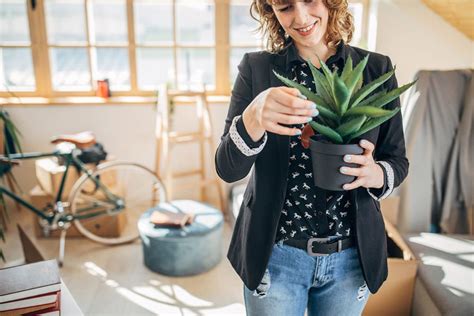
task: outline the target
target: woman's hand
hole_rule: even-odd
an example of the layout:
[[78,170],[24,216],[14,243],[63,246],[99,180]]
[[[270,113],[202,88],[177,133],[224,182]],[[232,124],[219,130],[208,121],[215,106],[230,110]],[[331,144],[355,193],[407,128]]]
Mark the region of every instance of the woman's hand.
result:
[[292,136],[301,134],[301,130],[297,128],[291,128],[280,125],[283,124],[289,125],[296,124],[302,124],[311,121],[313,117],[320,114],[313,102],[300,97],[300,93],[296,88],[282,87],[272,87],[261,92],[244,111],[242,116],[244,125],[251,138],[256,141],[262,137],[265,131],[267,131],[282,135],[288,135]]
[[384,174],[381,166],[376,163],[373,158],[373,152],[375,148],[374,144],[366,140],[360,140],[360,146],[365,149],[362,155],[344,155],[344,161],[354,163],[360,164],[361,166],[357,168],[341,167],[340,172],[347,175],[357,176],[357,179],[351,183],[343,185],[344,190],[351,190],[361,186],[367,188],[381,188],[384,184]]

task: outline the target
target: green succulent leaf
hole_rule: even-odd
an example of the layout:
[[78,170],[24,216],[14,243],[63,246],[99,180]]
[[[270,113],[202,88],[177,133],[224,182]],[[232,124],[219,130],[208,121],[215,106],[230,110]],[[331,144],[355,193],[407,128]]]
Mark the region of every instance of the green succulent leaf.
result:
[[352,93],[352,95],[358,91],[359,91],[363,84],[363,76],[361,76],[354,89]]
[[353,139],[380,125],[394,116],[400,109],[400,107],[398,107],[390,111],[391,113],[388,115],[380,117],[373,118],[365,122],[360,129],[360,130],[352,134],[348,137],[346,141],[348,142]]
[[330,86],[332,92],[333,90],[333,85],[332,87],[333,81],[333,74],[330,70],[329,68],[324,61],[321,60],[317,54],[316,55],[323,71],[325,75],[326,79]]
[[386,115],[388,115],[392,112],[389,110],[387,110],[376,107],[368,106],[357,106],[359,107],[352,108],[348,110],[345,114],[345,116],[364,115],[368,117],[378,117]]
[[350,120],[339,126],[336,130],[339,134],[340,136],[344,137],[350,134],[357,132],[361,127],[366,120],[367,117],[364,115],[360,115]]
[[356,106],[368,95],[373,91],[376,89],[385,82],[394,74],[395,68],[394,69],[374,80],[366,85],[355,93],[352,98],[350,103],[350,107],[352,108]]
[[316,89],[316,93],[320,95],[324,100],[329,107],[334,111],[336,111],[335,103],[331,93],[331,90],[330,85],[327,80],[325,76],[312,64],[311,60],[306,60],[306,61],[309,66],[312,73]]
[[359,103],[358,102],[357,107],[364,106],[371,103],[373,101],[378,98],[382,95],[386,94],[387,90],[388,89],[384,89],[368,97]]
[[378,107],[382,107],[388,103],[399,97],[399,96],[413,85],[418,80],[416,80],[412,82],[390,91],[384,95],[382,95],[378,98],[371,102],[368,106]]
[[346,83],[348,77],[353,70],[353,61],[351,56],[349,55],[347,60],[344,66],[343,71],[341,75],[341,79]]
[[321,116],[334,120],[339,121],[339,116],[331,110],[329,106],[326,104],[322,98],[311,91],[307,88],[300,84],[282,76],[277,73],[278,72],[273,71],[276,77],[288,86],[298,89],[302,94],[308,98],[308,100],[312,101],[316,103]]
[[341,116],[346,112],[347,108],[350,98],[350,93],[348,89],[342,80],[336,75],[332,78],[334,78],[334,84],[333,82],[334,91],[333,91],[335,98],[338,110],[339,115],[341,115]]
[[[364,86],[363,72],[369,60],[369,53],[354,67],[352,57],[348,56],[340,77],[336,67],[332,72],[326,64],[316,55],[322,68],[318,69],[307,59],[307,63],[312,73],[316,91],[313,92],[303,85],[281,76],[274,71],[275,75],[286,85],[297,89],[310,100],[317,104],[320,114],[309,124],[315,131],[324,136],[334,143],[339,144],[349,143],[353,139],[358,137],[388,120],[401,110],[399,106],[392,110],[382,107],[394,100],[417,82],[413,82],[388,92],[382,85],[394,75],[396,67]],[[381,90],[374,93],[377,89]]]
[[309,122],[309,123],[312,127],[315,130],[321,134],[325,136],[335,143],[342,144],[343,140],[339,133],[337,132],[333,129],[327,126],[325,126],[313,121]]
[[370,54],[367,54],[365,58],[360,62],[358,64],[350,74],[347,79],[346,84],[347,87],[351,95],[355,89],[355,88],[362,76],[364,70],[367,64],[368,60]]

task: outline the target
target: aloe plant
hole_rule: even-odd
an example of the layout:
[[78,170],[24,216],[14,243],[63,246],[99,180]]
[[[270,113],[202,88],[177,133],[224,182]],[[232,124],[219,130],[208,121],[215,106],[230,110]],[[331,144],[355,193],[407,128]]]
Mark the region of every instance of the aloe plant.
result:
[[382,107],[397,98],[415,83],[415,81],[392,90],[388,92],[384,89],[369,96],[375,90],[389,79],[394,74],[396,67],[369,83],[363,86],[363,71],[368,63],[369,53],[354,69],[352,58],[349,56],[340,75],[335,68],[332,73],[327,65],[318,57],[323,73],[322,73],[312,64],[310,60],[306,60],[312,73],[317,93],[312,92],[308,88],[281,75],[274,71],[275,75],[286,85],[297,89],[309,100],[317,104],[320,115],[315,120],[309,123],[314,130],[327,138],[335,144],[347,144],[353,139],[376,127],[394,116],[401,109],[398,107],[390,111]]

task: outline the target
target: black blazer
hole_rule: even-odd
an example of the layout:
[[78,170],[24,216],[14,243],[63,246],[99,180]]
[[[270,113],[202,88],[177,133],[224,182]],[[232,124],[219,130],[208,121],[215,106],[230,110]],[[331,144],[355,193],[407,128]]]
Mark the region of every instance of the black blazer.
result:
[[[273,69],[289,78],[286,64],[288,49],[278,54],[272,54],[265,51],[246,53],[239,65],[239,74],[234,85],[224,131],[215,156],[216,171],[223,180],[229,183],[242,179],[253,169],[236,222],[227,256],[235,270],[250,290],[255,290],[262,279],[270,257],[286,192],[289,155],[289,137],[268,132],[268,140],[263,150],[258,155],[246,156],[241,153],[229,136],[229,130],[233,117],[242,114],[244,110],[259,93],[270,87],[283,86],[273,73]],[[375,293],[387,277],[387,248],[385,228],[379,202],[372,198],[364,187],[360,187],[350,191],[350,197],[356,212],[356,230],[359,258],[364,276],[370,291]],[[408,173],[409,163],[406,156],[401,110],[393,118],[361,136],[375,144],[374,159],[386,161],[392,166],[394,173],[394,187],[399,186]],[[390,57],[371,51],[368,63],[363,73],[364,85],[393,69]],[[346,57],[350,54],[354,65],[358,64],[369,52],[343,43],[343,53]],[[373,93],[377,92],[385,88],[389,91],[399,86],[394,75]],[[401,106],[398,98],[385,106],[391,109]]]

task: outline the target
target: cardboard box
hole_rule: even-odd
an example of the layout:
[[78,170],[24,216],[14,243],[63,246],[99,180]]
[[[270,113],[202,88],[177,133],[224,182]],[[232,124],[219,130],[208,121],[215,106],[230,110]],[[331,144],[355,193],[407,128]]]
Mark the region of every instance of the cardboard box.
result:
[[[100,175],[100,179],[101,183],[102,183],[109,188],[112,188],[117,187],[117,173],[115,169],[107,169],[102,171]],[[95,184],[92,180],[88,179],[86,182],[85,190],[90,191],[94,190],[96,185]],[[94,170],[96,167],[95,165],[91,166],[87,165],[90,170]]]
[[395,227],[384,217],[386,232],[388,236],[387,240],[388,262],[388,278],[376,294],[370,295],[369,299],[363,313],[364,316],[381,315],[410,315],[414,290],[414,286],[417,272],[418,261]]
[[[119,237],[126,223],[126,217],[124,213],[120,213],[119,215],[112,217],[101,217],[87,221],[87,227],[94,231],[98,235],[104,237]],[[48,206],[48,204],[52,205],[54,202],[54,198],[41,189],[39,186],[35,186],[30,192],[30,203],[38,209],[43,209]],[[60,236],[60,230],[51,230],[49,236],[45,236],[39,222],[39,217],[32,213],[33,224],[36,237],[51,237],[56,238]],[[76,237],[82,238],[84,237],[77,229],[72,222],[70,227],[67,232],[67,237]],[[118,192],[123,191],[123,186],[118,187],[112,191]]]
[[[48,194],[54,196],[56,196],[59,190],[60,186],[66,167],[62,165],[60,165],[56,157],[49,157],[47,158],[39,159],[35,160],[35,167],[37,180],[42,190]],[[73,186],[80,175],[75,167],[71,166],[68,170],[63,190],[62,199],[66,201]],[[101,180],[106,186],[112,187],[116,181],[116,174],[113,170],[105,172],[101,178]],[[93,170],[97,166],[94,164],[86,164],[88,169]],[[116,158],[110,154],[105,162],[113,161]]]
[[385,219],[387,220],[396,227],[397,227],[398,223],[398,212],[400,200],[400,197],[396,196],[390,196],[380,202],[381,211]]
[[[35,167],[37,180],[41,189],[47,194],[52,196],[56,196],[60,186],[62,178],[66,169],[66,167],[58,164],[56,157],[52,158],[48,158],[38,159],[35,162]],[[79,174],[75,168],[69,168],[68,171],[65,182],[62,195],[62,199],[67,199],[72,187],[77,179],[79,178]]]

